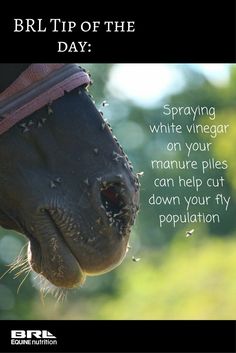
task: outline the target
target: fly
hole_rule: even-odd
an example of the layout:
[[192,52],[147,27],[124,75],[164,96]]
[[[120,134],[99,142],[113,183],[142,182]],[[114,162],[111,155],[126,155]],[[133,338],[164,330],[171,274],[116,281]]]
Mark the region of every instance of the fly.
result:
[[186,237],[189,237],[193,235],[194,231],[194,229],[189,230],[191,231],[186,231]]

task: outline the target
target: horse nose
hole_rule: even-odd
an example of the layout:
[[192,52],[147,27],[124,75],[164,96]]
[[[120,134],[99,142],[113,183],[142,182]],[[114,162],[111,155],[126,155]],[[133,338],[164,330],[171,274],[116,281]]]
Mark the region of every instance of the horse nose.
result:
[[138,195],[137,191],[135,187],[135,181],[126,174],[118,174],[114,175],[112,174],[108,174],[97,178],[95,182],[93,194],[94,196],[95,204],[102,218],[103,222],[113,229],[121,235],[125,235],[130,232],[130,228],[134,223],[135,216],[138,208]]

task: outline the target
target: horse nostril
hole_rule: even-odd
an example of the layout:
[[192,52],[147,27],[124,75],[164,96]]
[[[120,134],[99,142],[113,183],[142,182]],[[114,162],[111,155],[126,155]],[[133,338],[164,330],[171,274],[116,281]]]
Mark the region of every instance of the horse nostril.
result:
[[119,178],[115,178],[111,181],[107,180],[110,178],[103,178],[103,181],[100,182],[97,189],[100,208],[104,215],[106,220],[110,227],[114,227],[120,235],[125,235],[130,226],[132,215],[132,208],[131,199],[132,201],[131,192],[129,188],[120,176]]

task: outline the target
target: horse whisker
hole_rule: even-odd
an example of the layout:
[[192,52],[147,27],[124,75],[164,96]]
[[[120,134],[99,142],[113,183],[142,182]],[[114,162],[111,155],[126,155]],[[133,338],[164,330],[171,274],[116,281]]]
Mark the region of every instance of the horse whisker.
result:
[[30,269],[25,276],[19,285],[17,290],[17,294],[18,294],[21,287],[28,276],[31,271],[31,269]]

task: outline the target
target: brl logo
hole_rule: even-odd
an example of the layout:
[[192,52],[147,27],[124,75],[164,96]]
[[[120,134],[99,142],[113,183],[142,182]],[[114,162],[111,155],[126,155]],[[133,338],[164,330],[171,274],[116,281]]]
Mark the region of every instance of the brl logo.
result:
[[46,330],[11,330],[11,344],[14,345],[53,345],[57,344],[57,340],[55,336],[53,334]]

